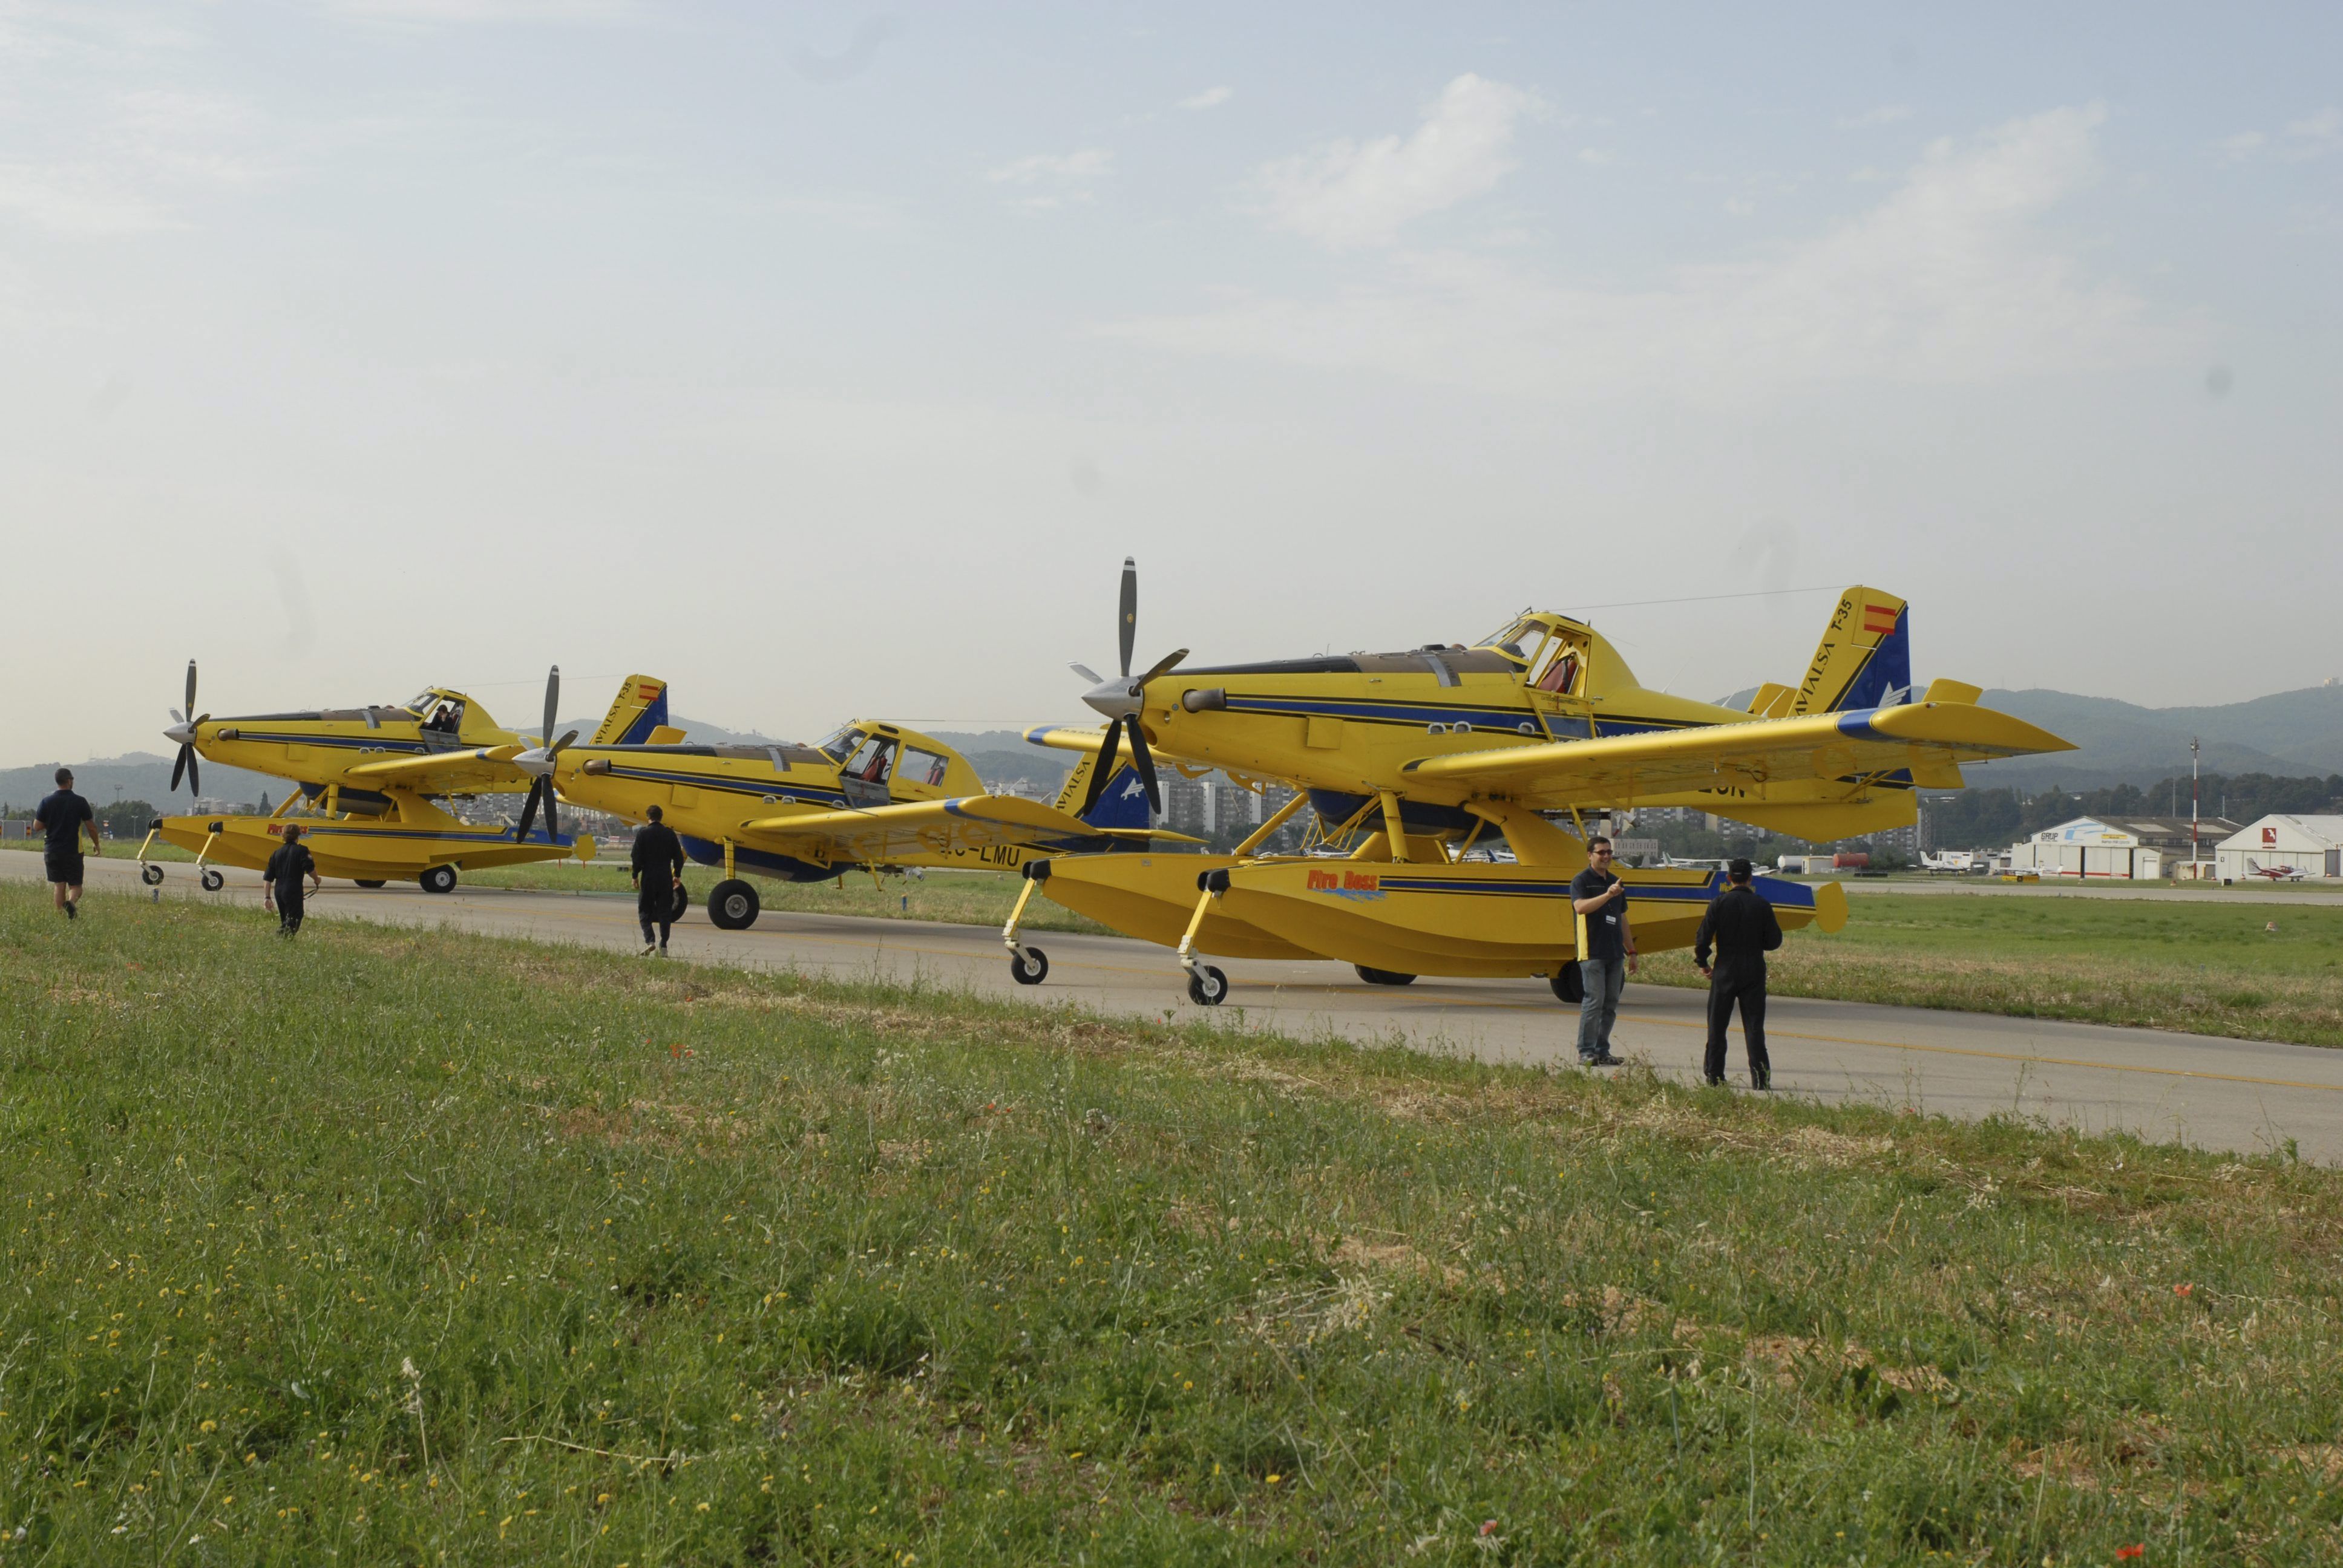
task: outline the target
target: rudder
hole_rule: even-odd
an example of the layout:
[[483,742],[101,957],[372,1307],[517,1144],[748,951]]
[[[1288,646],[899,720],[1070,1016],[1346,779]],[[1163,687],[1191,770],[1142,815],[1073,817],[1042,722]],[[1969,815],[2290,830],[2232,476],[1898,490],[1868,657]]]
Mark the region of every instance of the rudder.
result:
[[588,743],[596,745],[631,745],[650,743],[654,731],[669,725],[669,709],[665,681],[640,674],[628,676],[621,684],[607,716]]
[[1884,591],[1855,585],[1843,592],[1827,628],[1786,710],[1788,714],[1826,713],[1874,708],[1908,699],[1911,682],[1907,602]]

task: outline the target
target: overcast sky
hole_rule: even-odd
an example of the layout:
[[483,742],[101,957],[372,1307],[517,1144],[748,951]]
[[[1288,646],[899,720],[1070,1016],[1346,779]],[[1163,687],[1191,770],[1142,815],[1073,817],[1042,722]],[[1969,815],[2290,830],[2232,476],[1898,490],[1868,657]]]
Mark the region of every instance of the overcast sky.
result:
[[1119,562],[1141,560],[1141,659],[1184,644],[1209,660],[1471,639],[1525,604],[1587,611],[1651,685],[1703,697],[1796,674],[1828,607],[1825,594],[1636,604],[1870,581],[1910,598],[1920,672],[2171,703],[2226,701],[2342,675],[2343,8],[2197,6],[1718,7],[1235,5],[900,8],[608,0],[279,0],[146,7],[0,0],[0,494],[9,552],[0,648],[28,702],[11,719],[0,762],[154,749],[191,655],[214,712],[399,699],[429,681],[468,686],[508,721],[532,723],[544,666],[559,661],[580,714],[628,669],[667,676],[681,712],[804,737],[854,713],[960,728],[1082,717],[1066,659],[1111,664]]

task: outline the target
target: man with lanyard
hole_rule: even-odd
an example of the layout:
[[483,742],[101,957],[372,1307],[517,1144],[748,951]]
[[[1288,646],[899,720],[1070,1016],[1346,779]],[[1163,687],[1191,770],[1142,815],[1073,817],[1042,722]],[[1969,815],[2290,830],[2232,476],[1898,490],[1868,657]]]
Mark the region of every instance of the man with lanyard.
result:
[[74,776],[69,769],[58,768],[54,776],[57,789],[39,803],[34,819],[45,831],[45,872],[53,888],[54,903],[70,920],[75,919],[84,879],[84,859],[79,842],[85,831],[91,854],[102,854],[102,846],[94,823],[94,812],[88,802],[72,789]]
[[1623,1062],[1610,1049],[1611,1035],[1626,974],[1638,967],[1637,950],[1628,920],[1626,885],[1613,873],[1613,847],[1610,839],[1600,835],[1587,840],[1588,866],[1571,883],[1572,906],[1577,917],[1579,964],[1584,990],[1577,1041],[1578,1059],[1583,1066],[1614,1066]]
[[280,913],[280,936],[290,937],[297,934],[303,921],[306,894],[301,881],[307,876],[311,892],[322,886],[311,852],[300,841],[303,829],[297,823],[286,826],[283,843],[272,853],[264,872],[264,909]]
[[645,942],[643,955],[666,954],[685,858],[679,836],[662,822],[662,809],[655,805],[648,809],[649,822],[636,834],[630,856],[631,874],[638,887],[638,915]]
[[[1710,1086],[1724,1083],[1727,1029],[1736,1000],[1740,1008],[1752,1083],[1759,1091],[1770,1089],[1770,1061],[1765,1038],[1766,953],[1782,946],[1783,933],[1773,908],[1751,885],[1752,869],[1747,859],[1735,859],[1728,865],[1729,888],[1714,900],[1695,933],[1694,963],[1711,980],[1704,1077]],[[1716,960],[1710,964],[1713,942]]]

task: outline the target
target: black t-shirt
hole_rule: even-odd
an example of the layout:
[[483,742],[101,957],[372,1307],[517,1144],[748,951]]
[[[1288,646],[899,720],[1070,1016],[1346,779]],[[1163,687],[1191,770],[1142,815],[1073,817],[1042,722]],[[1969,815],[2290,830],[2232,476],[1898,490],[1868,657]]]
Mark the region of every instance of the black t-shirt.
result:
[[667,877],[643,882],[643,886],[649,888],[670,884],[672,877],[680,873],[685,862],[685,856],[678,835],[663,822],[647,824],[639,830],[630,851],[630,868],[636,874],[667,872]]
[[61,788],[41,801],[35,811],[35,820],[45,830],[46,850],[53,853],[76,853],[79,849],[81,823],[94,820],[94,813],[88,801],[68,788]]
[[[1580,959],[1624,959],[1626,909],[1626,898],[1621,897],[1593,912],[1577,917],[1584,926],[1584,935]],[[1571,885],[1570,894],[1574,902],[1600,896],[1621,879],[1590,867],[1579,873]]]
[[314,872],[314,860],[306,844],[295,842],[280,845],[271,855],[264,874],[266,879],[280,890],[290,889],[297,891],[303,879]]

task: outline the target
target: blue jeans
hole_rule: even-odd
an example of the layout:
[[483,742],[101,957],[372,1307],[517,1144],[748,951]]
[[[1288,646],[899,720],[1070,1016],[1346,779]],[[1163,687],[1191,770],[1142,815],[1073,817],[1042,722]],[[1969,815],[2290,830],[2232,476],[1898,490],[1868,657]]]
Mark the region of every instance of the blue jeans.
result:
[[1625,959],[1622,958],[1581,960],[1580,966],[1584,991],[1576,1047],[1582,1062],[1611,1055],[1611,1035],[1625,979]]

